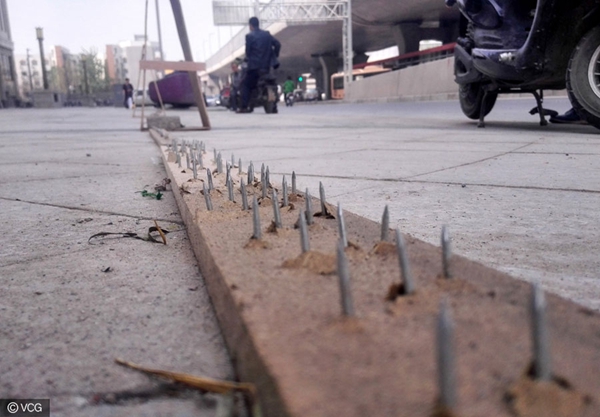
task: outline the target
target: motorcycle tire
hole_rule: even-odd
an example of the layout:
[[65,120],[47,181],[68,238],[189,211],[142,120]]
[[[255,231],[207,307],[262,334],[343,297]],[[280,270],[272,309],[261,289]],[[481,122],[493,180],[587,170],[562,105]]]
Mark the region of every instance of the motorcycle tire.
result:
[[568,67],[566,80],[568,96],[574,109],[582,119],[600,130],[600,27],[596,27],[581,38],[571,56]]
[[[469,83],[471,84],[459,85],[459,100],[462,112],[469,118],[475,120],[479,119],[482,107],[484,105],[483,100],[485,92],[482,83]],[[486,99],[484,116],[489,114],[494,107],[497,97],[497,93],[493,92],[488,92]]]

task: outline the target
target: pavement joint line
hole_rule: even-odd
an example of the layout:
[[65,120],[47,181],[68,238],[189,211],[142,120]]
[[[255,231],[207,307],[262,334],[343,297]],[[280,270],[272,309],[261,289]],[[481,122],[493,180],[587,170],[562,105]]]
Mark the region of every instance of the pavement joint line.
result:
[[[84,179],[102,177],[107,175],[104,173],[97,173],[99,174],[88,175],[66,176],[61,177],[45,178],[33,178],[24,180],[14,181],[10,181],[4,182],[0,181],[0,184],[13,184],[37,182],[50,181],[64,180],[75,179]],[[111,172],[111,176],[118,176],[135,174],[137,175],[143,172],[138,170],[137,171],[125,172]],[[152,172],[156,172],[153,169]]]
[[[280,260],[298,252],[289,212],[282,236],[267,232],[252,245],[248,216],[237,211],[235,206],[221,198],[217,213],[207,212],[198,205],[192,188],[189,195],[174,193],[182,217],[188,226],[187,231],[240,378],[257,384],[262,401],[266,401],[265,416],[301,416],[312,410],[319,416],[334,415],[323,411],[328,407],[348,416],[358,415],[355,401],[366,407],[363,402],[376,396],[372,392],[380,379],[392,378],[393,383],[375,392],[382,397],[372,404],[373,415],[382,415],[375,407],[411,399],[410,394],[398,396],[402,389],[392,385],[404,381],[396,366],[406,363],[404,347],[410,345],[412,354],[416,351],[407,332],[414,332],[424,326],[404,326],[403,316],[408,313],[407,304],[401,301],[388,309],[367,310],[381,294],[369,292],[369,289],[384,287],[378,279],[388,276],[368,267],[369,274],[356,274],[357,318],[343,321],[332,312],[331,285],[327,286],[324,279],[303,281],[308,275],[290,273],[281,267]],[[439,257],[439,248],[412,237],[409,242],[413,251],[420,253],[422,275],[431,292],[432,280],[440,291],[439,296],[451,295],[450,305],[456,309],[456,325],[465,331],[470,327],[482,345],[476,350],[497,349],[495,357],[503,373],[508,369],[507,359],[516,361],[507,379],[515,383],[515,375],[523,375],[525,359],[522,347],[506,334],[499,334],[492,322],[509,312],[521,321],[526,319],[522,313],[526,301],[525,282],[459,256],[453,259],[456,276],[453,280],[439,280],[440,262],[424,261],[431,269],[424,274],[423,259],[434,254]],[[569,379],[577,396],[599,391],[600,382],[589,372],[599,366],[595,358],[596,350],[585,343],[578,345],[594,329],[600,328],[600,316],[582,313],[580,305],[552,296],[552,304],[557,305],[556,321],[562,332],[580,332],[577,337],[565,337],[564,342],[576,346],[583,355],[561,355],[563,373],[574,369],[569,361],[577,362],[578,372]],[[348,212],[353,236],[358,241],[349,251],[355,268],[365,261],[363,249],[367,251],[380,235],[379,224]],[[189,174],[169,163],[166,148],[161,148],[166,170],[174,187],[189,182]],[[490,406],[497,407],[498,415],[507,415],[506,404],[498,393],[489,396]],[[434,396],[432,392],[420,405],[425,412],[412,413],[420,416],[430,412]],[[316,231],[325,229],[331,234],[332,222],[319,218],[316,222]],[[288,237],[294,237],[294,249],[288,253],[281,253]],[[367,362],[376,379],[363,375],[360,364]],[[509,320],[507,325],[521,337],[522,325]],[[430,364],[431,355],[413,355],[411,361],[423,360]],[[379,241],[372,250],[389,250],[389,243]],[[484,306],[486,317],[474,313],[474,309]],[[374,257],[374,262],[382,267],[387,259]],[[218,177],[217,189],[223,189],[223,177]],[[266,219],[268,206],[262,210],[261,218]],[[395,322],[394,332],[389,331],[390,320]],[[399,359],[392,364],[391,351]],[[571,326],[575,318],[582,326]],[[517,355],[505,353],[516,348]],[[339,407],[347,407],[348,413],[343,413]],[[369,326],[380,326],[381,333]],[[355,382],[362,377],[367,384]],[[320,367],[317,363],[322,356],[324,360]],[[305,314],[307,304],[312,314]],[[328,315],[322,315],[324,304]],[[486,329],[483,339],[480,331]],[[323,234],[322,239],[332,238]]]
[[33,262],[38,262],[63,256],[67,256],[73,254],[81,253],[93,249],[93,246],[100,246],[98,245],[88,245],[86,241],[85,247],[78,250],[70,250],[67,252],[63,252],[50,255],[45,255],[43,256],[24,259],[20,259],[19,261],[12,262],[4,264],[0,264],[0,269],[17,265],[25,264],[29,264]]
[[154,220],[167,223],[173,223],[178,225],[185,226],[184,221],[169,219],[148,217],[146,216],[137,216],[121,213],[105,211],[103,210],[89,209],[78,207],[48,203],[44,203],[40,202],[25,200],[14,198],[8,198],[0,196],[0,200],[22,203],[44,206],[78,211],[113,216],[125,217],[130,218],[142,220],[146,220],[150,221]]
[[[446,181],[414,180],[399,178],[375,178],[373,177],[343,176],[312,174],[298,172],[298,175],[303,177],[337,179],[354,181],[359,180],[378,182],[407,183],[414,183],[446,185],[463,185],[476,187],[497,188],[525,190],[551,191],[562,192],[570,192],[583,193],[600,194],[600,190],[584,189],[554,188],[548,187],[526,186],[494,184],[459,182]],[[373,189],[377,187],[375,184],[374,186],[362,188],[359,190],[355,190],[339,194],[331,195],[334,197],[350,194],[363,190]],[[277,175],[286,175],[289,173],[273,172]]]

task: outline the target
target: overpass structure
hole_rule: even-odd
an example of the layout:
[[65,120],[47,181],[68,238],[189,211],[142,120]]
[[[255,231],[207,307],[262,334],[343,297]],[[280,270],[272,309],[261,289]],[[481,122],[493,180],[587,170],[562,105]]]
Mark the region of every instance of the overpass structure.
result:
[[[310,73],[322,91],[328,91],[329,76],[344,69],[343,51],[345,43],[343,26],[345,22],[341,19],[316,19],[311,21],[272,11],[285,7],[289,10],[296,8],[299,14],[307,13],[306,7],[333,2],[326,0],[273,0],[261,3],[245,1],[245,9],[241,0],[213,0],[215,24],[247,23],[248,18],[257,14],[263,23],[262,28],[270,31],[282,44],[279,61],[281,65],[277,72],[278,79],[282,81],[288,76],[296,77],[300,74]],[[454,41],[458,34],[459,15],[457,9],[446,8],[443,0],[351,0],[351,22],[352,34],[350,43],[353,54],[352,64],[364,63],[368,58],[366,52],[397,46],[400,54],[417,51],[421,40],[434,39],[447,43]],[[245,52],[245,36],[248,32],[247,24],[208,60],[206,73],[219,85],[226,84],[230,71],[230,65],[233,60],[243,57]],[[222,13],[227,4],[238,8],[235,17],[224,17]]]

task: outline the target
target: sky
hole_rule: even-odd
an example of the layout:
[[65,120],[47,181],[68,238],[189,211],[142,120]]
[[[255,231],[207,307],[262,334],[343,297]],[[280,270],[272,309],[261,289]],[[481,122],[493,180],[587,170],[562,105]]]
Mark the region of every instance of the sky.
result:
[[[44,49],[46,54],[54,44],[65,47],[75,54],[94,49],[98,52],[104,53],[106,44],[117,44],[121,41],[133,40],[135,34],[144,34],[144,18],[146,1],[148,1],[148,40],[158,42],[158,34],[155,7],[155,0],[7,0],[8,11],[15,54],[25,54],[28,47],[31,53],[40,53],[35,27],[42,27],[44,31]],[[180,0],[183,12],[194,60],[200,61],[216,52],[219,44],[224,45],[231,35],[237,33],[241,27],[213,26],[212,0]],[[162,39],[165,60],[172,61],[182,60],[183,56],[169,0],[158,0],[160,13]]]

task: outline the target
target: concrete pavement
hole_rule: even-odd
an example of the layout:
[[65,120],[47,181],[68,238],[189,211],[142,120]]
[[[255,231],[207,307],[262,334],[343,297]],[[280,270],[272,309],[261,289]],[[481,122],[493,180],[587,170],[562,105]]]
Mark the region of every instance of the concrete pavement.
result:
[[[0,398],[51,398],[52,416],[215,416],[219,406],[219,397],[184,391],[174,397],[145,375],[118,366],[113,362],[116,357],[143,365],[218,378],[233,379],[233,370],[174,200],[171,192],[165,192],[162,200],[141,197],[140,191],[161,183],[165,174],[157,148],[148,135],[137,130],[137,122],[126,109],[67,108],[51,110],[3,110],[0,114],[0,209],[4,224],[2,249],[0,253],[0,336]],[[145,238],[154,220],[169,232],[167,245],[110,236],[87,243],[92,235],[102,232],[134,232]]]
[[[148,378],[112,364],[115,357],[157,367],[220,378],[234,376],[170,191],[159,201],[141,197],[136,191],[150,190],[165,177],[157,149],[147,133],[139,132],[139,121],[122,108],[50,110],[5,110],[0,113],[0,209],[5,218],[4,243],[0,256],[0,276],[4,295],[0,301],[0,350],[0,391],[3,396],[52,398],[53,415],[215,415],[219,406],[219,397],[183,393],[182,398],[171,399],[161,395],[139,405],[135,399],[116,406],[107,404],[89,405],[91,395],[155,388]],[[237,115],[220,108],[209,109],[213,130],[204,132],[177,132],[170,135],[206,141],[209,156],[214,146],[227,158],[269,165],[273,183],[296,171],[299,189],[309,188],[315,195],[322,181],[329,201],[366,217],[379,221],[386,203],[390,207],[391,226],[437,245],[442,224],[448,224],[456,252],[523,279],[541,281],[545,288],[594,309],[600,309],[599,267],[600,225],[600,131],[587,126],[539,126],[527,112],[534,105],[531,99],[501,99],[488,119],[488,128],[479,129],[461,114],[456,102],[364,104],[309,104],[280,109],[278,115],[266,115],[259,108],[252,114]],[[129,239],[107,239],[95,246],[86,242],[94,233],[132,231],[144,235],[155,219],[169,231],[167,246]],[[169,115],[179,114],[185,126],[200,125],[197,111],[168,111]],[[565,99],[547,99],[547,106],[562,111],[570,107]]]

